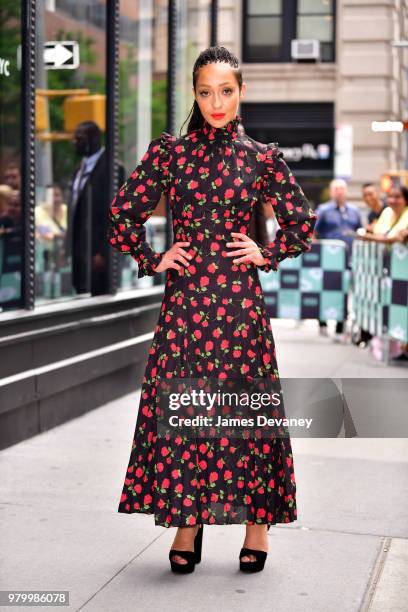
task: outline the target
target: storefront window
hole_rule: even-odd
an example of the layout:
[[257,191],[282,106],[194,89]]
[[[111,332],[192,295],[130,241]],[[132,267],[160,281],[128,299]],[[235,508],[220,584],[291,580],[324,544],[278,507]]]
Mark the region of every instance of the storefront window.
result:
[[1,137],[0,142],[0,311],[21,307],[22,294],[23,214],[21,198],[21,45],[21,5],[18,1],[2,0],[0,11],[0,128]]
[[36,303],[81,295],[96,295],[108,292],[106,230],[104,225],[108,203],[108,171],[105,151],[106,65],[106,0],[38,0],[36,7],[36,203],[35,215],[36,231]]
[[[166,129],[167,63],[168,11],[168,0],[120,0],[120,103],[120,160],[119,173],[120,181],[130,175],[146,151],[150,141]],[[123,290],[133,288],[146,288],[163,281],[165,273],[137,278],[138,270],[137,262],[131,256],[119,255],[119,288]],[[160,200],[154,212],[145,224],[146,237],[154,250],[162,252],[165,248],[166,208],[164,195]]]

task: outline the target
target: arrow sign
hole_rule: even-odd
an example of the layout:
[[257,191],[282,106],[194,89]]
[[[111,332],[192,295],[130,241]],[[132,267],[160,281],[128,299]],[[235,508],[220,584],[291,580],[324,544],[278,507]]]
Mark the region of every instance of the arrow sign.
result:
[[75,69],[79,67],[79,44],[75,41],[49,41],[44,44],[44,65],[46,69]]

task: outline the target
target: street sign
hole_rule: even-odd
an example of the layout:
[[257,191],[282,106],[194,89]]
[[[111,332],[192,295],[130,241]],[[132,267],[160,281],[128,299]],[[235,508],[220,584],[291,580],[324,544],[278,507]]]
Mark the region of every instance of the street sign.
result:
[[44,44],[44,67],[47,69],[75,69],[79,67],[79,44],[75,41],[49,41]]

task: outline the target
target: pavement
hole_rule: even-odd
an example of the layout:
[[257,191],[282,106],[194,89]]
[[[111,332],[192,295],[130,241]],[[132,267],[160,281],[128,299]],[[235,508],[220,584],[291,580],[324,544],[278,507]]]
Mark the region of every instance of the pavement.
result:
[[[350,611],[397,612],[408,610],[408,447],[405,438],[292,438],[297,489],[298,522],[270,527],[269,553],[263,573],[245,576],[238,569],[238,554],[244,538],[244,526],[204,526],[202,560],[192,575],[171,574],[167,555],[176,531],[155,526],[152,515],[116,513],[137,415],[140,389],[132,393],[51,430],[0,452],[1,565],[0,582],[1,590],[28,590],[69,591],[69,609],[102,612],[153,610],[206,612],[212,608],[235,612],[253,609],[302,612],[346,612]],[[281,377],[341,377],[406,378],[407,368],[388,366],[375,361],[366,349],[359,349],[349,344],[335,344],[332,339],[319,336],[316,322],[272,321]]]

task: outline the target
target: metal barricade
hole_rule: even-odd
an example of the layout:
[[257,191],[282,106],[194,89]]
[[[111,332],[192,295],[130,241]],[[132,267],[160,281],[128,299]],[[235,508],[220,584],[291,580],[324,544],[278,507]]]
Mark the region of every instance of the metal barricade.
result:
[[352,318],[361,328],[381,338],[386,343],[390,340],[398,340],[404,343],[408,342],[408,247],[400,242],[390,245],[374,242],[355,240],[353,244],[352,255],[353,297]]
[[312,245],[311,250],[294,258],[287,258],[281,262],[278,271],[266,273],[259,269],[259,277],[263,289],[267,311],[270,317],[276,318],[288,318],[297,320],[306,319],[311,319],[344,321],[347,317],[347,300],[350,284],[351,270],[346,267],[346,246],[344,242],[339,240],[316,240]]

